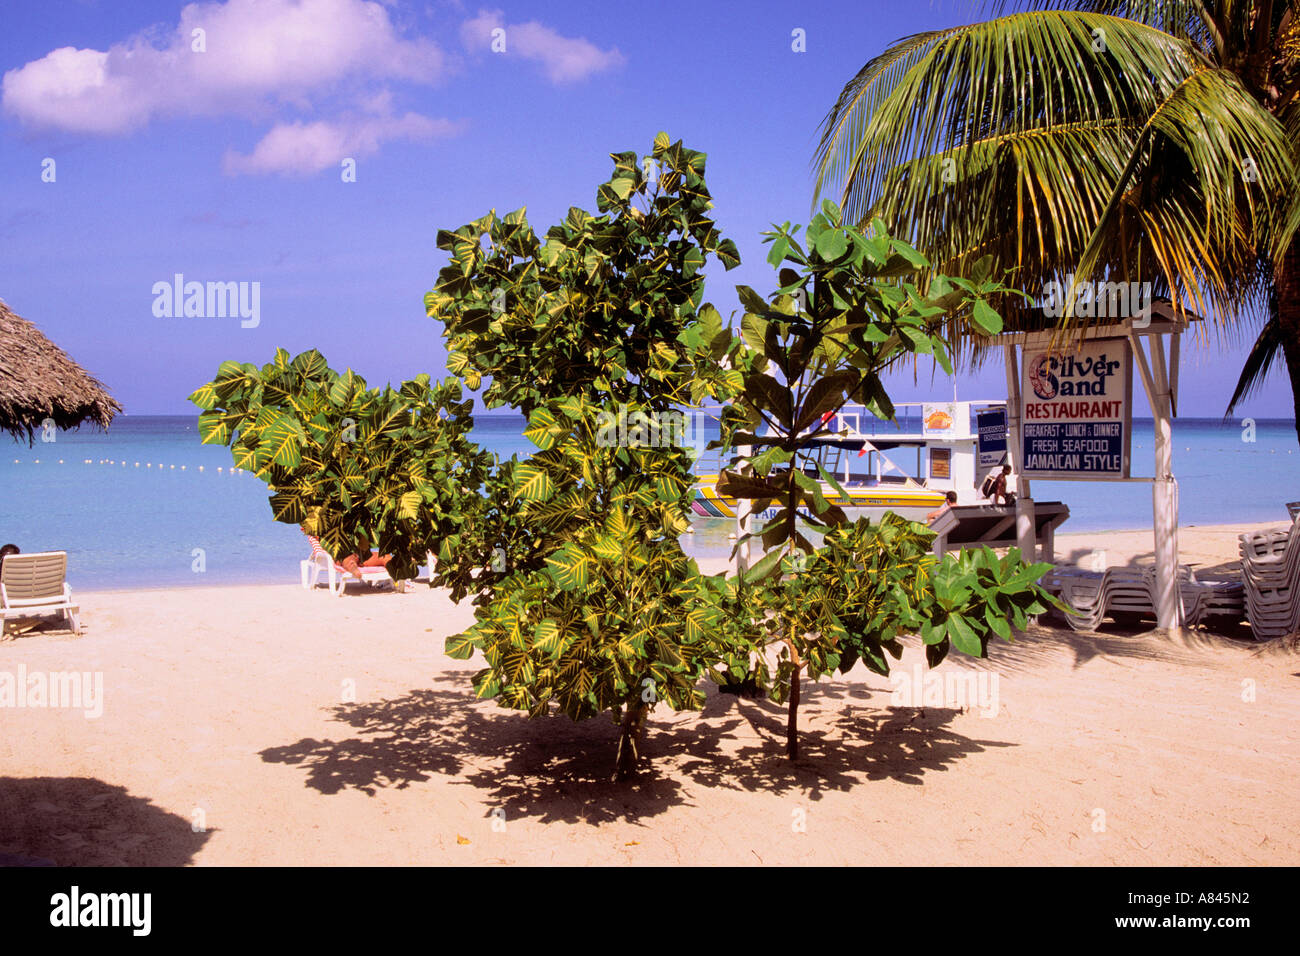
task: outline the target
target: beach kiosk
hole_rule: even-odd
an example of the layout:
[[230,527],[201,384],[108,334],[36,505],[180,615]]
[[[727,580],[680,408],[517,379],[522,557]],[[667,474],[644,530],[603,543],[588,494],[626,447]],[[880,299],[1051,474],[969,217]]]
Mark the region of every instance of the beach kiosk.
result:
[[[1036,524],[1031,490],[1033,478],[1073,481],[1139,482],[1152,484],[1157,621],[1161,629],[1182,627],[1177,575],[1178,547],[1178,497],[1172,466],[1172,418],[1176,415],[1180,337],[1197,315],[1175,313],[1168,302],[1154,302],[1135,317],[1093,319],[1086,328],[1066,334],[1055,330],[1008,332],[994,337],[993,344],[1003,346],[1007,380],[1009,450],[1017,479],[1016,522],[1018,544],[1025,555],[1034,554]],[[1134,369],[1145,391],[1154,421],[1155,467],[1152,477],[1131,476],[1132,400]]]

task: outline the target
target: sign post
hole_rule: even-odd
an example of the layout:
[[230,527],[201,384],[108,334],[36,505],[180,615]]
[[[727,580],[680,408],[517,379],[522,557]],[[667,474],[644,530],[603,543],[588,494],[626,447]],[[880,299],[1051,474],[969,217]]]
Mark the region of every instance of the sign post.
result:
[[[1047,479],[1151,482],[1153,487],[1153,528],[1156,587],[1154,597],[1158,628],[1172,630],[1181,627],[1183,614],[1177,579],[1178,541],[1177,485],[1172,466],[1172,418],[1176,412],[1180,335],[1197,316],[1157,301],[1129,321],[1090,326],[1068,339],[1059,330],[1047,329],[1003,333],[994,340],[1003,346],[1008,396],[1009,451],[1020,494],[1016,501],[1017,533],[1022,552],[1030,554],[1034,542],[1033,505],[1028,492],[1030,476]],[[1138,372],[1155,424],[1155,473],[1150,479],[1130,475],[1133,372]],[[1166,335],[1170,340],[1168,360],[1163,346]]]

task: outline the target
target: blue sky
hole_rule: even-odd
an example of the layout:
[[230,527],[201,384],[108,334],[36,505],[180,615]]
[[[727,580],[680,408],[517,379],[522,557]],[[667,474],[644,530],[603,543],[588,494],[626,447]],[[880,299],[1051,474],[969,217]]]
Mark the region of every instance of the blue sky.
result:
[[[264,363],[277,347],[321,350],[335,368],[353,367],[373,384],[445,371],[440,326],[423,313],[422,301],[444,259],[433,242],[437,230],[524,205],[539,234],[574,205],[595,210],[595,187],[608,176],[610,151],[647,150],[660,129],[709,154],[708,178],[722,232],[737,242],[745,264],[728,274],[713,266],[707,296],[726,314],[736,307],[735,282],[766,291],[773,283],[759,234],[773,221],[807,221],[812,197],[811,157],[819,123],[843,84],[867,61],[902,35],[979,18],[976,3],[856,3],[364,2],[360,0],[232,0],[188,5],[160,0],[6,0],[0,43],[0,298],[40,327],[111,388],[130,414],[191,413],[186,397],[227,359]],[[245,329],[238,318],[155,317],[153,285],[178,273],[189,281],[260,282],[260,324]],[[1184,349],[1182,415],[1219,416],[1230,394],[1246,345],[1226,351],[1213,335],[1208,343]],[[1290,392],[1277,372],[1242,415],[1290,417]],[[959,383],[962,398],[1001,397],[1005,390],[1000,364]],[[896,401],[949,396],[951,384],[931,382],[895,381]],[[343,182],[340,157],[356,159],[356,182]],[[493,29],[504,29],[505,53],[492,52]],[[806,53],[791,49],[795,29],[805,31]]]

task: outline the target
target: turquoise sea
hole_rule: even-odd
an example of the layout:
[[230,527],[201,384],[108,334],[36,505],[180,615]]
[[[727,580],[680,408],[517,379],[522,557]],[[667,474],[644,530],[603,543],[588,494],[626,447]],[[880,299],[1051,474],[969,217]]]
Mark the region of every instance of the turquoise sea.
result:
[[[108,433],[88,429],[54,434],[54,440],[32,445],[0,438],[0,543],[15,542],[23,551],[66,550],[69,555],[69,579],[75,589],[101,589],[295,582],[306,550],[300,531],[271,519],[265,485],[248,473],[231,473],[229,449],[199,444],[195,417],[119,416]],[[1241,424],[1187,418],[1176,422],[1174,466],[1180,490],[1180,522],[1185,525],[1286,520],[1285,501],[1300,499],[1300,455],[1293,421],[1256,420],[1255,442],[1244,441]],[[1061,532],[1151,527],[1151,485],[1080,482],[1033,482],[1035,499],[1067,501],[1073,514]],[[527,453],[531,446],[521,435],[523,419],[512,414],[476,415],[474,440],[503,456]],[[688,550],[700,557],[727,554],[726,523],[715,521],[686,539]],[[1152,473],[1152,422],[1134,421],[1133,456],[1135,475]]]

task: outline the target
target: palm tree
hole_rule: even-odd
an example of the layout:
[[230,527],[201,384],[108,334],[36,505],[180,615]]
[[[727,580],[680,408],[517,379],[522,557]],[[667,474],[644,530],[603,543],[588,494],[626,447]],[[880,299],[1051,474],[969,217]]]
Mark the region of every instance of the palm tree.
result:
[[[859,220],[880,216],[901,237],[932,254],[935,271],[962,274],[986,253],[1031,296],[1070,275],[1102,281],[1150,281],[1154,295],[1206,316],[1230,335],[1243,317],[1265,317],[1227,412],[1261,382],[1281,349],[1289,373],[1300,431],[1300,104],[1300,0],[1063,0],[1038,4],[985,22],[908,36],[868,63],[846,84],[824,122],[816,155],[817,193],[837,188],[845,211]],[[1021,329],[1055,326],[1033,302],[1004,302],[1004,314]]]

